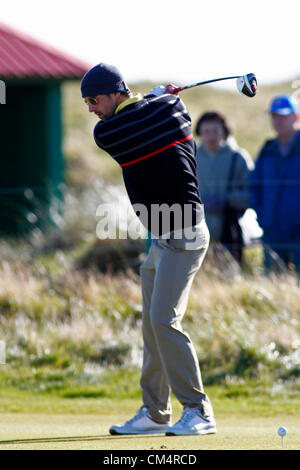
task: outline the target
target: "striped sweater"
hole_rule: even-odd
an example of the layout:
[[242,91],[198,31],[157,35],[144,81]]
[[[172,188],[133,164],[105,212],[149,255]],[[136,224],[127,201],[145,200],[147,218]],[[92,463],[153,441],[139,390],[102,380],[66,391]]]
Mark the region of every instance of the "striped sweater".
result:
[[[99,121],[96,125],[94,131],[95,142],[102,149],[110,154],[122,168],[124,181],[132,205],[143,205],[147,208],[148,214],[147,220],[141,219],[146,228],[157,236],[164,235],[160,226],[158,234],[156,228],[151,227],[151,208],[155,205],[166,204],[170,207],[176,204],[181,206],[183,215],[186,204],[190,206],[192,217],[182,217],[181,223],[183,227],[196,225],[200,220],[201,204],[196,173],[196,164],[195,157],[196,147],[192,134],[190,117],[182,101],[177,96],[166,94],[158,97],[149,94],[141,99],[122,108],[116,115],[105,121]],[[180,228],[177,223],[172,222],[170,229]]]

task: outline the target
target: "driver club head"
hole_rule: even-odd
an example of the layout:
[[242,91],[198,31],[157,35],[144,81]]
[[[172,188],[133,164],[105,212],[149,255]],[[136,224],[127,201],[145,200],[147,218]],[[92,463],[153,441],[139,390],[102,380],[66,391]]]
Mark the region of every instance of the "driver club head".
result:
[[238,77],[237,82],[237,87],[239,92],[249,97],[253,97],[256,95],[257,87],[257,80],[255,74],[251,73],[246,75]]

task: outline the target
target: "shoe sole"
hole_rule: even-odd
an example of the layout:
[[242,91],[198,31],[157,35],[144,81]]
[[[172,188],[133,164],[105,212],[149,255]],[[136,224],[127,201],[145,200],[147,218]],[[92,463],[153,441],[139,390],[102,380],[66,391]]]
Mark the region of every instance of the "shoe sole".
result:
[[193,435],[202,435],[213,434],[217,433],[217,429],[215,428],[211,429],[206,429],[202,431],[194,432],[187,432],[189,431],[183,432],[185,431],[180,432],[166,431],[165,435],[168,436],[174,436]]
[[146,434],[165,434],[166,430],[167,429],[161,430],[157,430],[139,431],[125,431],[127,432],[118,431],[115,429],[110,429],[109,432],[112,435],[127,435]]

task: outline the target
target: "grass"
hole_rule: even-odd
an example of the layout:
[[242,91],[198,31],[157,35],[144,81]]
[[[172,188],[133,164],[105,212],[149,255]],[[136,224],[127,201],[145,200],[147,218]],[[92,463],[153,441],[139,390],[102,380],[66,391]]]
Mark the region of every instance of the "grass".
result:
[[[282,449],[276,430],[280,424],[289,428],[285,449],[299,449],[300,384],[299,379],[299,288],[294,277],[268,278],[258,274],[243,274],[232,267],[225,274],[208,257],[193,286],[184,325],[191,335],[199,356],[205,388],[213,404],[219,431],[216,436],[168,438],[163,436],[139,437],[110,437],[107,431],[111,423],[128,419],[141,404],[141,395],[139,383],[142,347],[140,327],[141,303],[139,278],[132,273],[114,276],[101,274],[95,271],[73,271],[74,262],[84,250],[47,254],[35,252],[35,257],[29,258],[24,246],[17,257],[15,250],[1,266],[0,302],[2,335],[7,342],[7,364],[0,366],[0,449],[82,449],[123,450],[222,449]],[[174,419],[180,416],[181,407],[173,396]],[[254,264],[249,272],[257,271]]]
[[[193,449],[200,450],[281,449],[280,439],[275,433],[280,424],[288,427],[288,435],[285,440],[285,450],[299,449],[300,441],[300,423],[299,418],[300,404],[299,391],[294,384],[265,384],[260,381],[243,381],[229,382],[220,386],[207,386],[206,391],[209,395],[213,404],[219,432],[215,435],[196,437],[188,436],[171,438],[163,436],[110,436],[108,430],[111,424],[127,420],[142,403],[138,383],[139,371],[103,371],[104,377],[98,378],[99,385],[83,384],[70,387],[65,383],[63,389],[38,389],[37,387],[19,388],[17,384],[3,385],[0,391],[0,450],[55,450],[154,450]],[[181,412],[181,407],[173,396],[173,421],[177,420]],[[46,384],[46,370],[37,379],[39,384]],[[27,382],[25,372],[19,371],[25,382]]]
[[[72,262],[65,260],[67,268],[59,275],[41,267],[38,261],[33,267],[13,264],[2,268],[2,280],[0,290],[1,330],[6,342],[8,364],[14,367],[32,367],[39,370],[46,365],[60,375],[73,374],[72,365],[81,372],[92,364],[99,368],[140,366],[142,357],[141,322],[141,295],[138,276],[132,274],[113,276],[90,272],[77,272],[72,269]],[[191,334],[202,367],[209,383],[219,382],[227,376],[264,377],[267,373],[272,378],[284,380],[298,379],[299,375],[300,291],[294,278],[279,281],[260,277],[236,277],[232,283],[217,277],[211,283],[211,274],[204,271],[196,277],[190,296],[190,302],[183,325]]]
[[[126,393],[136,393],[125,380],[126,371],[140,370],[142,359],[141,316],[141,299],[140,280],[137,274],[128,271],[117,275],[102,274],[94,270],[79,270],[74,267],[82,253],[78,248],[67,252],[56,251],[48,255],[37,252],[29,261],[24,249],[15,260],[14,255],[0,264],[0,333],[6,344],[7,366],[1,368],[0,373],[3,385],[12,385],[20,389],[58,391],[75,387],[75,394],[78,387],[88,385],[97,388],[88,393],[110,393],[105,388],[109,381],[105,372],[116,370],[114,379],[118,385],[110,391],[112,397],[123,380]],[[226,264],[228,271],[218,268],[208,254],[202,270],[197,275],[191,291],[189,304],[184,321],[184,327],[190,334],[195,345],[206,385],[223,384],[236,378],[244,380],[258,379],[265,383],[291,383],[297,386],[300,374],[299,364],[300,324],[300,291],[296,279],[292,276],[267,278],[260,274],[248,275],[235,270],[234,264]]]
[[[101,410],[111,410],[115,408],[120,409],[137,409],[141,404],[141,392],[139,386],[139,371],[125,370],[121,371],[107,371],[102,378],[98,379],[98,383],[91,384],[84,380],[63,381],[60,377],[45,372],[38,377],[34,376],[35,383],[24,374],[23,379],[26,386],[20,386],[20,382],[3,383],[0,392],[1,401],[0,408],[0,413],[87,414],[94,414]],[[299,385],[292,382],[285,383],[280,381],[272,383],[260,380],[234,380],[230,379],[220,385],[205,385],[205,390],[212,401],[216,416],[229,416],[237,414],[265,417],[281,414],[288,416],[298,416],[300,409]],[[181,407],[173,396],[173,407],[176,414],[180,413]],[[49,379],[53,381],[49,388]],[[21,370],[20,375],[25,372]]]
[[284,441],[284,450],[299,450],[300,442],[300,424],[299,417],[289,417],[278,415],[271,417],[253,417],[236,414],[234,417],[220,416],[217,423],[218,431],[216,435],[198,436],[167,437],[163,435],[141,436],[110,436],[107,431],[111,423],[122,421],[128,417],[127,410],[110,411],[109,417],[103,410],[99,410],[98,414],[91,415],[79,414],[75,415],[15,414],[0,414],[0,450],[95,450],[99,451],[112,450],[144,450],[151,451],[160,450],[166,453],[171,450],[281,450],[281,440],[276,433],[278,427],[284,423],[288,430],[288,434]]

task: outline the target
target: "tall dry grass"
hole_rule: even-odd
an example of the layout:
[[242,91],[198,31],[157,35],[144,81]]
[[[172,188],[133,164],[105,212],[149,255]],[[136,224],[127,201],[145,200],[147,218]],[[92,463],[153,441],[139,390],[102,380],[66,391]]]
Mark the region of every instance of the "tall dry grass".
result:
[[[141,316],[142,304],[139,276],[130,271],[116,275],[102,274],[94,270],[75,270],[76,253],[55,252],[49,264],[49,256],[36,254],[31,262],[13,259],[0,262],[0,331],[7,344],[7,360],[16,366],[38,362],[42,364],[49,362],[60,369],[63,357],[66,366],[77,362],[83,366],[92,365],[122,367],[140,367],[142,358]],[[183,324],[193,340],[205,374],[212,382],[231,376],[247,374],[258,376],[263,373],[281,378],[296,378],[300,373],[300,291],[296,278],[291,275],[267,277],[261,274],[245,274],[235,267],[227,267],[227,275],[222,266],[212,265],[210,254],[196,277],[190,293],[190,300]]]

